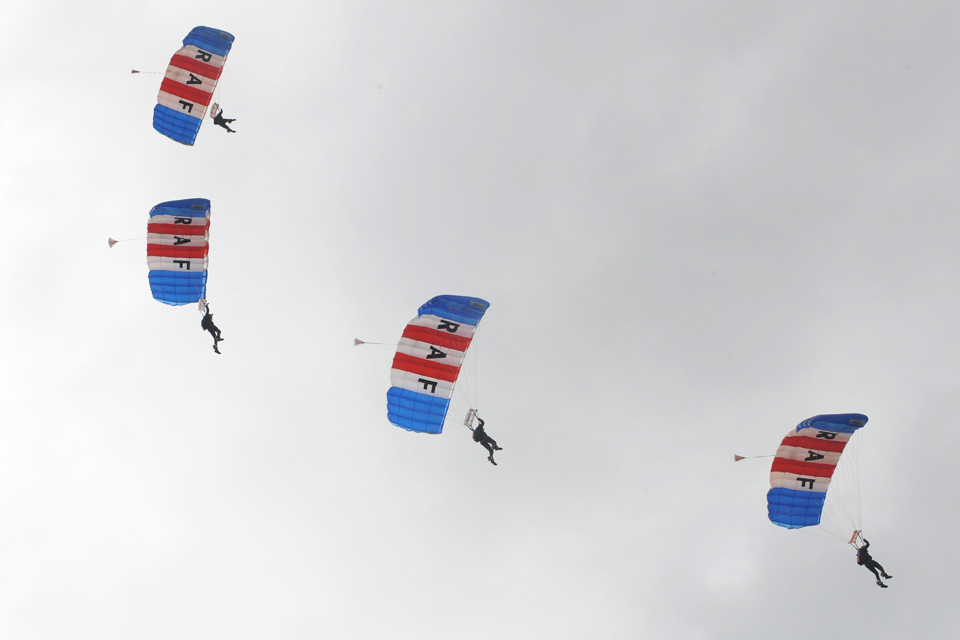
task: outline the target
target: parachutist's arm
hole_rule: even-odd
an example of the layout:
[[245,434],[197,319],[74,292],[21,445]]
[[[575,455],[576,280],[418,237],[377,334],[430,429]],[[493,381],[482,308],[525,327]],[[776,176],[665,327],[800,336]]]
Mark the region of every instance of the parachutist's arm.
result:
[[865,549],[867,549],[870,545],[870,544],[865,538],[864,540],[864,545],[860,548]]
[[485,420],[481,419],[478,415],[476,416],[479,423],[478,428],[481,428],[481,430],[484,426],[484,421]]

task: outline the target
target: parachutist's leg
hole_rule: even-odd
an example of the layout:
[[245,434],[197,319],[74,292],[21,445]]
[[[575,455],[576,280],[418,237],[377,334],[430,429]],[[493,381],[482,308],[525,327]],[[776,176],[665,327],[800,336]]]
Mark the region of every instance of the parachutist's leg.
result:
[[495,451],[496,450],[501,450],[502,448],[497,445],[496,441],[491,438],[490,441]]
[[888,575],[880,564],[875,562],[874,565],[879,570],[882,577],[888,579],[892,578],[892,576]]
[[492,464],[497,465],[493,457],[494,450],[486,440],[480,442],[489,453],[488,459]]
[[880,578],[880,576],[875,567],[875,563],[872,562],[865,565],[864,566],[874,574],[878,585],[882,585]]

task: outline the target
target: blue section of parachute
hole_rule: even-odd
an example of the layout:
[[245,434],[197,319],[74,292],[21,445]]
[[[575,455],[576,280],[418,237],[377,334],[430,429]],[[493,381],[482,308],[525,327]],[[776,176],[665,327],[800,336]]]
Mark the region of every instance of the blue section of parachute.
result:
[[194,303],[206,298],[207,271],[193,273],[189,272],[179,272],[160,270],[151,270],[148,274],[151,291],[155,299],[166,304],[176,306]]
[[207,213],[211,207],[211,200],[203,198],[191,198],[160,203],[154,206],[149,213],[151,217],[162,215],[173,215],[181,217],[190,217],[207,218]]
[[442,295],[433,298],[419,308],[417,316],[428,315],[434,315],[460,323],[476,326],[490,305],[484,299],[450,295]]
[[840,433],[852,433],[865,426],[868,419],[866,415],[855,413],[847,414],[827,414],[814,416],[803,421],[797,426],[797,430],[805,428],[816,428],[823,431],[828,431]]
[[443,425],[450,403],[449,399],[439,398],[433,396],[391,386],[387,393],[388,405],[388,419],[395,425],[414,432],[438,434],[442,432]]
[[227,32],[217,29],[201,26],[192,29],[183,41],[184,46],[192,45],[204,50],[220,56],[227,56],[235,39],[233,35]]
[[154,129],[165,136],[183,144],[190,146],[194,144],[201,125],[201,119],[180,111],[175,110],[160,104],[156,104],[154,109],[153,124]]
[[790,529],[819,525],[826,496],[825,492],[802,491],[783,488],[771,488],[767,493],[769,519],[775,524]]

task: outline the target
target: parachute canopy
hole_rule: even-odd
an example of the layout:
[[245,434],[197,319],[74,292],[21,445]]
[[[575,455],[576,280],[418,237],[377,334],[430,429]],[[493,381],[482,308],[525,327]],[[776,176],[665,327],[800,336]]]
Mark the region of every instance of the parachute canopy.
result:
[[185,145],[193,145],[235,37],[224,31],[207,27],[194,27],[183,41],[183,46],[173,56],[165,74],[154,111],[153,126],[160,133]]
[[441,433],[463,360],[479,323],[489,305],[487,301],[477,298],[449,295],[442,295],[432,299],[419,308],[418,315],[405,327],[391,369],[391,386],[387,394],[388,419],[395,425],[411,431],[437,434]]
[[767,494],[769,519],[776,525],[792,529],[812,526],[820,524],[828,489],[845,447],[855,432],[866,424],[868,417],[862,414],[833,414],[815,416],[803,421],[784,438],[773,461],[770,475],[771,487]]
[[147,262],[150,270],[148,276],[153,297],[164,304],[183,305],[197,302],[206,298],[206,291],[211,203],[208,199],[194,198],[160,203],[151,210],[148,224],[147,249]]

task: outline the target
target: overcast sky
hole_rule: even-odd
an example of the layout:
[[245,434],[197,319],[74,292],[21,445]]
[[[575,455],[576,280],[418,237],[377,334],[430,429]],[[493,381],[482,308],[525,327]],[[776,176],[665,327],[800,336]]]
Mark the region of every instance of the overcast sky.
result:
[[[956,216],[960,101],[960,7],[953,2],[467,2],[177,2],[0,0],[0,200],[5,246],[0,259],[0,637],[15,640],[623,638],[954,638],[957,498],[960,219]],[[394,343],[421,303],[438,294],[478,296],[491,303],[473,346],[481,416],[503,449],[494,468],[453,414],[439,437],[408,433],[385,419],[392,347],[353,347],[353,338]],[[895,578],[882,592],[843,543],[776,527],[766,517],[769,459],[732,462],[732,454],[771,455],[788,429],[813,414],[865,412],[859,468],[864,529],[875,556]],[[106,238],[141,238],[152,205],[193,196],[212,200],[208,295],[226,340],[216,356],[195,307],[166,307],[150,297],[142,238],[108,249]],[[163,71],[185,35],[199,24],[236,35],[217,95],[237,134],[204,123],[194,148],[177,145],[151,129],[160,77],[129,70]]]

